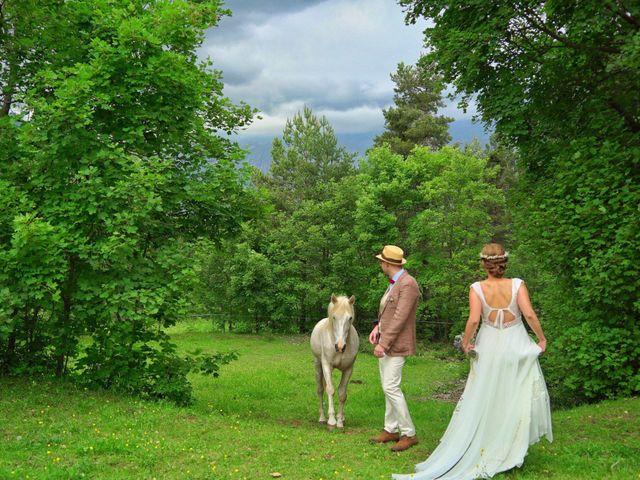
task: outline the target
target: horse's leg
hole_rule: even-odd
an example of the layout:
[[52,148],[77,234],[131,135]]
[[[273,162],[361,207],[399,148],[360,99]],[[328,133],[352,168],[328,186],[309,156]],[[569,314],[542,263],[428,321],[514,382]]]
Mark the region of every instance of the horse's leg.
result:
[[323,401],[324,391],[324,380],[322,366],[320,359],[316,359],[315,364],[316,376],[317,392],[319,399],[319,423],[326,423],[326,418],[324,412],[324,405]]
[[338,388],[339,398],[339,409],[337,417],[337,428],[344,428],[344,408],[347,398],[347,388],[352,374],[353,368],[353,364],[345,370],[343,370],[340,383]]
[[327,360],[323,358],[322,365],[323,374],[325,383],[325,389],[327,394],[328,406],[328,417],[327,426],[331,429],[336,426],[336,421],[335,414],[333,397],[334,393],[334,389],[332,381],[332,368],[330,364]]

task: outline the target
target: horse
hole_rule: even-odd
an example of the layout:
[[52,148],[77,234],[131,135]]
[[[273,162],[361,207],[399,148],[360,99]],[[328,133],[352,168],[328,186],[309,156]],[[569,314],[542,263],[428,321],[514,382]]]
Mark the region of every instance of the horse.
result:
[[[311,349],[315,358],[315,365],[317,389],[319,400],[319,423],[326,423],[329,429],[344,427],[344,407],[347,397],[347,386],[351,376],[359,345],[359,338],[356,330],[353,326],[355,297],[337,296],[332,294],[330,303],[328,307],[328,316],[317,323],[312,332],[310,340]],[[332,373],[334,367],[342,371],[341,381],[338,388],[339,396],[339,411],[336,419],[333,399],[334,389],[332,381]],[[328,402],[328,422],[324,414],[323,395],[326,387]]]

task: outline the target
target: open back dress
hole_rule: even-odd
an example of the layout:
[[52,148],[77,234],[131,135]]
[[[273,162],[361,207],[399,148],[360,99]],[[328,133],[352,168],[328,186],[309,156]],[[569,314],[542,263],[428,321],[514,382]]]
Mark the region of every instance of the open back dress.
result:
[[471,287],[482,301],[482,323],[476,338],[475,347],[477,355],[471,362],[471,368],[464,391],[455,409],[449,424],[438,446],[426,460],[416,466],[416,473],[407,475],[392,475],[395,480],[432,480],[468,480],[491,477],[496,474],[522,465],[529,446],[545,435],[549,442],[553,439],[548,391],[538,360],[541,349],[528,334],[522,322],[522,316],[517,303],[517,294],[523,280],[513,278],[511,288],[511,300],[507,308],[495,308],[487,304],[480,282],[476,282]]

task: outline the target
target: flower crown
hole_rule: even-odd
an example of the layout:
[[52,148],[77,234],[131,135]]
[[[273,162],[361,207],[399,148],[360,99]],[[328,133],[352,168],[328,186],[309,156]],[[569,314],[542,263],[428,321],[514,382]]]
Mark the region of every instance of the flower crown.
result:
[[483,260],[493,261],[498,260],[507,260],[509,255],[509,254],[506,250],[505,253],[500,255],[490,255],[480,254],[480,258]]

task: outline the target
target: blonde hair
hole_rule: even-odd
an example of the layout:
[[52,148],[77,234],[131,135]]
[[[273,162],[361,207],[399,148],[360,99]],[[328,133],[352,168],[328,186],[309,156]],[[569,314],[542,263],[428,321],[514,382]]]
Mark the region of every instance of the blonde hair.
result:
[[502,245],[497,243],[491,243],[484,246],[480,255],[482,267],[490,274],[495,277],[500,278],[504,276],[508,259],[508,252],[506,252]]

